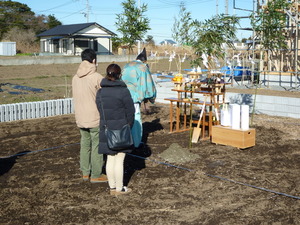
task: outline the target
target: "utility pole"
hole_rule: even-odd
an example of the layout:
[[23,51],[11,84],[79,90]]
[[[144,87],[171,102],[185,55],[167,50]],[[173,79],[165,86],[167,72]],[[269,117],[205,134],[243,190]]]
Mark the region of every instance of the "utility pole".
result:
[[[140,41],[141,42],[142,41],[138,40],[138,55],[140,53],[141,45]],[[138,7],[140,11],[141,9],[141,4],[140,0],[138,0]]]
[[218,12],[218,0],[216,0],[216,15],[220,14]]
[[225,15],[228,15],[228,0],[226,0],[225,7]]
[[87,24],[89,21],[89,15],[90,11],[89,0],[87,0],[86,5],[86,12]]
[[[256,48],[255,43],[255,32],[253,28],[252,35],[252,58],[254,61],[255,57]],[[256,0],[253,0],[253,14],[256,16],[258,12],[257,9],[258,9],[258,5],[256,5]],[[254,73],[255,67],[254,69],[254,64],[252,64],[251,73],[251,80],[253,86],[254,83]],[[257,4],[259,4],[259,0],[257,2]]]

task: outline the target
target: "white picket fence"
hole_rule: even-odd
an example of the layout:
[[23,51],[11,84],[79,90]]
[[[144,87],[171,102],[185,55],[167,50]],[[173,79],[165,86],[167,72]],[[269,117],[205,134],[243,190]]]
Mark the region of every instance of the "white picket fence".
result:
[[73,98],[67,98],[65,99],[60,99],[43,101],[33,102],[26,102],[22,103],[8,104],[0,105],[0,122],[5,122],[26,119],[32,119],[53,116],[74,113],[73,102]]

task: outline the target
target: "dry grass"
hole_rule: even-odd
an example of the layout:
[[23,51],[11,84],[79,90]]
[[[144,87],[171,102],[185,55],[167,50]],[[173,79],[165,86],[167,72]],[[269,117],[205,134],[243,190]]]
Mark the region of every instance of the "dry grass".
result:
[[[35,93],[28,91],[26,93],[18,94],[9,94],[9,91],[19,91],[10,88],[7,86],[2,86],[3,92],[0,92],[0,104],[6,104],[22,102],[40,101],[72,97],[71,88],[71,83],[73,75],[75,74],[78,68],[79,64],[61,64],[39,65],[4,66],[0,66],[0,83],[8,83],[27,86],[35,88],[41,88],[46,91],[42,93]],[[163,72],[167,73],[171,71],[176,72],[180,66],[183,68],[190,68],[190,62],[186,61],[183,63],[179,63],[177,59],[169,63],[168,59],[154,60],[149,59],[148,63],[152,73]],[[98,72],[104,75],[107,67],[110,63],[98,63]],[[122,68],[126,62],[117,62]]]

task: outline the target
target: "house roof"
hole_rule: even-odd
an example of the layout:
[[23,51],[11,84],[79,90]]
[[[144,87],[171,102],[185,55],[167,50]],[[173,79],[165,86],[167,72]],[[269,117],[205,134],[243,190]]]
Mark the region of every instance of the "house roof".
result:
[[90,23],[75,24],[65,25],[60,25],[48,30],[41,33],[37,35],[38,37],[49,36],[69,36],[74,34],[81,30],[82,30],[93,25],[97,26],[98,27],[106,32],[111,35],[116,35],[116,34],[102,26],[94,22]]
[[176,42],[170,39],[166,39],[163,41],[159,43],[162,44],[167,43],[170,44],[176,44]]

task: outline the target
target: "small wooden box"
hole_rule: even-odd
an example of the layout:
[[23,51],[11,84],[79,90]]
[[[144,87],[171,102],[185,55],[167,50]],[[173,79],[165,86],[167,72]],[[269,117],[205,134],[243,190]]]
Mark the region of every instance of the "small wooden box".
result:
[[251,128],[247,130],[241,130],[231,129],[230,127],[218,126],[213,126],[212,129],[212,142],[218,144],[227,145],[235,147],[242,149],[247,148],[254,146],[255,146],[255,138],[256,132],[254,128]]

